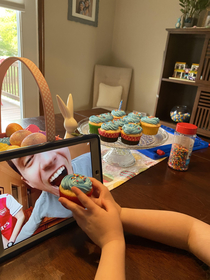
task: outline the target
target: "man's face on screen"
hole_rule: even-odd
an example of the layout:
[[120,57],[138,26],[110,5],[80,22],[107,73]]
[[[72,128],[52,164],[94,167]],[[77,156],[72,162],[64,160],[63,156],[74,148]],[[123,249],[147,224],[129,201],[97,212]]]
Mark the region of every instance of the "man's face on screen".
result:
[[58,188],[63,177],[68,174],[72,174],[73,170],[71,162],[71,157],[70,152],[68,148],[63,148],[53,151],[49,151],[38,154],[32,155],[27,156],[12,160],[20,172],[22,176],[24,181],[29,185],[34,188],[52,193],[58,196]]

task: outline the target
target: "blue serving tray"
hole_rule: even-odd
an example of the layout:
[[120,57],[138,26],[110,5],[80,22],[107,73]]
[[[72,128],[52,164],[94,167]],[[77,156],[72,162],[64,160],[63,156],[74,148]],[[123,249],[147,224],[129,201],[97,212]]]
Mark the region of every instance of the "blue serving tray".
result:
[[[167,144],[169,145],[164,145],[148,149],[145,149],[137,150],[141,153],[155,160],[160,159],[166,157],[168,157],[170,153],[171,147],[172,144]],[[193,151],[198,150],[203,148],[207,148],[209,145],[209,143],[205,141],[198,137],[196,137],[193,148]],[[161,125],[161,127],[169,133],[174,134],[174,129]],[[158,155],[157,152],[158,148],[166,153],[163,155]]]

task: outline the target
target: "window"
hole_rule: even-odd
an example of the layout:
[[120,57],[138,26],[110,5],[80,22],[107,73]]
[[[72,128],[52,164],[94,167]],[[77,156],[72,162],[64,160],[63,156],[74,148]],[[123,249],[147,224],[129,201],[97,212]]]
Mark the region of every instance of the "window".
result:
[[[0,7],[5,7],[10,9],[17,10],[18,40],[18,56],[26,57],[32,61],[39,67],[38,59],[39,55],[38,50],[38,15],[37,10],[38,6],[37,1],[39,0],[0,0]],[[22,117],[26,118],[29,117],[37,117],[39,114],[39,93],[38,88],[34,79],[29,71],[26,67],[19,63],[20,69],[21,69],[19,77],[20,93],[20,101],[21,107]]]

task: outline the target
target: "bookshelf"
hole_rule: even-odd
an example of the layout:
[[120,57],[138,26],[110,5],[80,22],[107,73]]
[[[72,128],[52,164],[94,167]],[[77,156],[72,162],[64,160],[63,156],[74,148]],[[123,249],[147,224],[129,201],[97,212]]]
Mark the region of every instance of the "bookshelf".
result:
[[[175,129],[176,123],[171,120],[170,116],[170,112],[173,107],[179,105],[186,105],[189,109],[191,117],[189,122],[195,124],[198,128],[198,134],[205,136],[210,137],[210,29],[202,28],[184,28],[180,29],[166,29],[168,33],[167,38],[162,67],[154,115],[160,118],[162,124]],[[171,78],[173,74],[175,63],[179,61],[185,62],[190,66],[194,63],[200,64],[199,65],[197,76],[194,82],[189,80]]]

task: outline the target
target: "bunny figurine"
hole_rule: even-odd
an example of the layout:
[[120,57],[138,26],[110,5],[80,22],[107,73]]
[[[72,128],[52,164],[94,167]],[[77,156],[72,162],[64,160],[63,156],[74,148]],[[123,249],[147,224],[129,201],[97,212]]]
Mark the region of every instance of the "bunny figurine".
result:
[[75,137],[71,134],[74,132],[78,125],[76,120],[74,119],[73,114],[74,116],[73,103],[72,94],[69,94],[67,101],[67,105],[65,105],[65,104],[62,99],[61,99],[59,95],[56,95],[57,102],[60,110],[64,118],[64,127],[66,131],[64,138],[68,138]]

